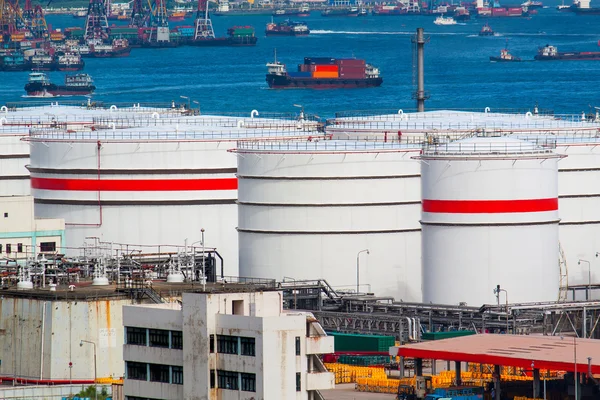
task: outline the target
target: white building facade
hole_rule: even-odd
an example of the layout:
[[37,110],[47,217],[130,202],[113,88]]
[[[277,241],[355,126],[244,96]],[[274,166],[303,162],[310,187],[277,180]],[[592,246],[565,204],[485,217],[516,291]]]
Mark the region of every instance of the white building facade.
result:
[[63,250],[65,238],[65,224],[63,219],[34,219],[34,202],[32,196],[6,196],[0,198],[0,258],[4,256],[13,259],[24,259],[40,253],[59,253]]
[[229,400],[237,399],[305,399],[309,400],[321,398],[317,391],[334,388],[334,375],[326,371],[318,355],[334,352],[333,337],[328,337],[311,313],[284,312],[282,306],[282,294],[278,292],[216,294],[183,293],[183,306],[176,304],[126,306],[123,310],[125,333],[124,357],[126,373],[124,388],[126,400],[177,399],[202,400],[215,399]]

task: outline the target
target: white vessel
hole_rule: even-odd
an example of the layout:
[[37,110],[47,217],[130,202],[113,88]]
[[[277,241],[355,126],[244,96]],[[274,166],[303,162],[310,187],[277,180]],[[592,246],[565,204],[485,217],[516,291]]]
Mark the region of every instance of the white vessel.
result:
[[458,22],[451,17],[438,16],[434,21],[435,24],[438,25],[454,25]]

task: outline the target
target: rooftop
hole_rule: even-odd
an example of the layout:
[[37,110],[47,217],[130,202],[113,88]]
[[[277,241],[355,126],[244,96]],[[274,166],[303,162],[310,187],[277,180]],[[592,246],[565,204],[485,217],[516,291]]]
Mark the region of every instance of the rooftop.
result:
[[474,335],[407,345],[390,348],[390,354],[404,357],[468,362],[528,368],[534,363],[535,368],[564,371],[575,371],[575,354],[576,356],[576,367],[578,371],[587,371],[588,365],[588,356],[592,359],[592,373],[600,373],[600,346],[598,340],[555,336],[511,335],[485,334]]

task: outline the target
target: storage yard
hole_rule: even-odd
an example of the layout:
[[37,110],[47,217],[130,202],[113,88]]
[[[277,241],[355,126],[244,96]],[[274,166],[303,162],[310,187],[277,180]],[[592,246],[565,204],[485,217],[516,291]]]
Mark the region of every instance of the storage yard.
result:
[[[599,118],[595,116],[560,116],[538,111],[515,113],[436,111],[421,113],[345,113],[325,122],[303,112],[277,115],[255,110],[244,115],[207,115],[184,105],[56,105],[35,107],[8,104],[0,113],[0,196],[32,195],[36,221],[64,220],[64,239],[52,251],[37,244],[24,249],[10,215],[2,228],[3,249],[0,329],[14,340],[1,346],[2,380],[94,382],[90,348],[80,348],[80,338],[95,342],[107,353],[97,377],[117,380],[124,375],[122,305],[128,303],[177,303],[185,292],[281,291],[284,309],[309,311],[335,339],[335,355],[322,357],[339,384],[354,383],[357,391],[397,394],[400,386],[414,386],[423,365],[399,356],[423,359],[434,387],[445,388],[463,380],[484,386],[494,379],[487,366],[500,361],[447,358],[470,363],[460,373],[427,360],[445,358],[402,353],[405,344],[451,340],[443,335],[492,333],[600,339],[600,279],[596,270],[600,219],[597,208]],[[537,380],[523,365],[501,364],[515,369],[498,373],[503,384],[517,381],[514,398]],[[574,383],[563,367],[539,366],[555,381]],[[400,354],[389,359],[388,348],[399,345]],[[598,393],[587,384],[582,399]]]

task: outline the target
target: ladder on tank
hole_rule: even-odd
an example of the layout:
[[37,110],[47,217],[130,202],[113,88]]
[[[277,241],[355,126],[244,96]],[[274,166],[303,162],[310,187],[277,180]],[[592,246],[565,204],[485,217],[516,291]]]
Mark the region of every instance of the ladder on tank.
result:
[[568,272],[567,263],[563,248],[559,242],[559,255],[558,259],[559,263],[559,293],[558,302],[564,302],[567,300],[568,292]]

